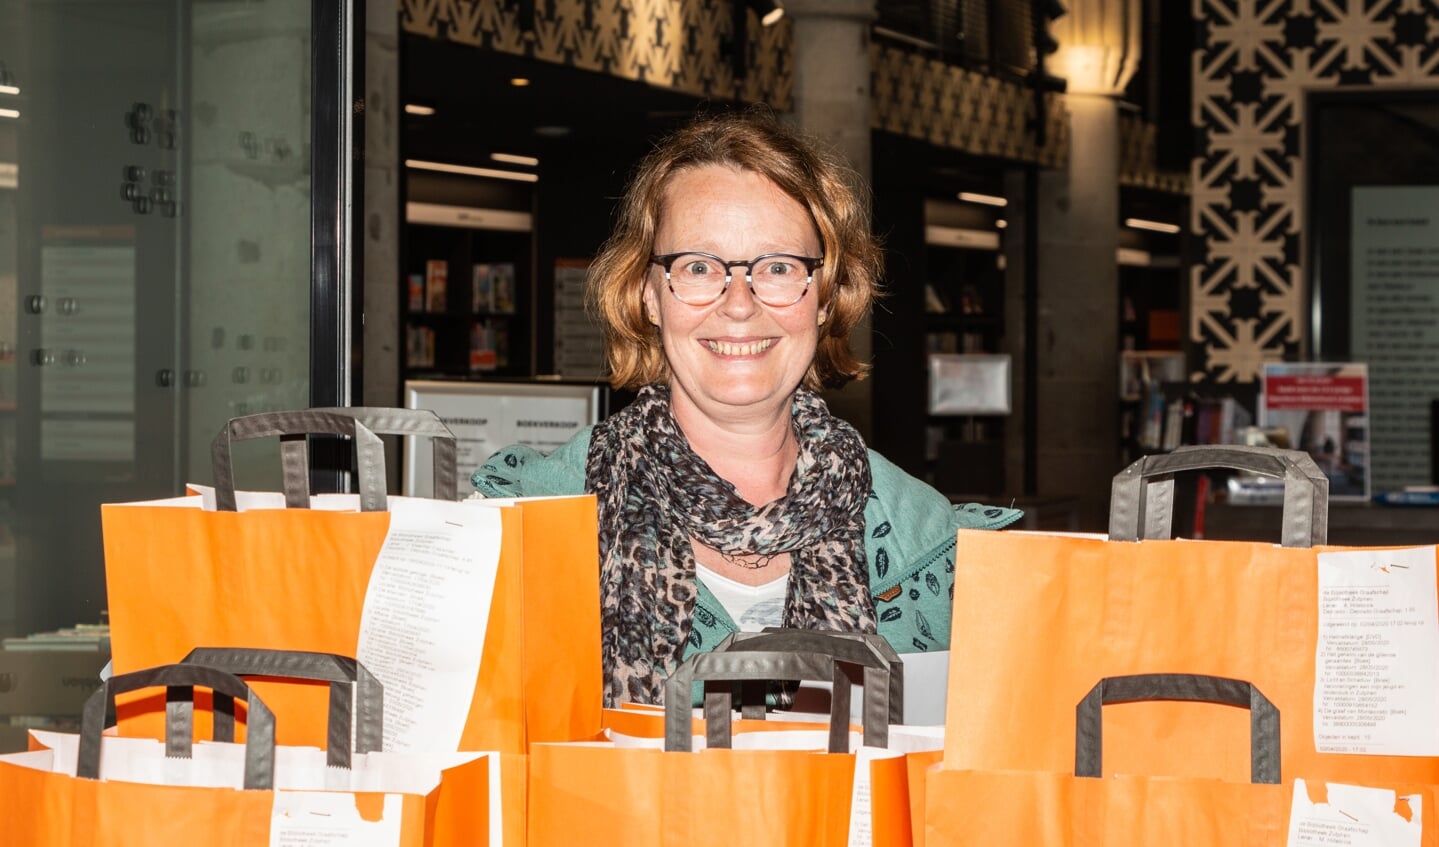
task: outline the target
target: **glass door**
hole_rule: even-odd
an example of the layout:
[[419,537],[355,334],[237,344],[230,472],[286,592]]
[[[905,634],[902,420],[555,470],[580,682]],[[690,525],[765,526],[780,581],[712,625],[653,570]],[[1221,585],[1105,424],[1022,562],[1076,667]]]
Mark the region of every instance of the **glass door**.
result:
[[[228,418],[254,412],[346,403],[349,290],[349,179],[352,114],[349,92],[356,3],[316,3],[201,0],[0,0],[0,635],[11,639],[59,630],[87,632],[106,621],[99,504],[176,496],[187,482],[209,482],[209,442]],[[236,457],[242,487],[278,486],[278,458],[259,446]]]

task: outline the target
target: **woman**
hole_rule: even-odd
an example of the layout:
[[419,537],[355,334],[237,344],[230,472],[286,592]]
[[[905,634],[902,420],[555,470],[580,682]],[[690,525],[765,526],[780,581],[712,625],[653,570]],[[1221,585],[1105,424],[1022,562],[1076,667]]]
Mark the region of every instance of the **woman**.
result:
[[869,309],[882,268],[881,253],[845,167],[767,113],[706,116],[668,137],[642,161],[620,205],[616,229],[591,267],[589,296],[606,332],[606,355],[615,387],[639,389],[634,403],[545,457],[525,446],[502,450],[473,475],[474,486],[487,497],[594,492],[599,504],[603,656],[607,702],[660,703],[664,678],[685,655],[712,647],[727,633],[769,625],[882,633],[901,652],[946,648],[956,528],[998,528],[1018,518],[1015,510],[951,506],[945,497],[865,448],[854,428],[829,414],[817,391],[863,377],[867,369],[849,350],[848,335]]

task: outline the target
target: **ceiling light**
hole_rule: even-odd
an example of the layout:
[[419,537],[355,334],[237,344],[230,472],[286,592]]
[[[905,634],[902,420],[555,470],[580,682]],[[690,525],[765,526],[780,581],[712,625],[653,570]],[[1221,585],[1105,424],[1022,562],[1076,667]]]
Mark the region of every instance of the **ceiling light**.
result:
[[20,113],[18,110],[10,109],[0,109],[0,118],[20,118]]
[[780,0],[747,0],[746,5],[753,9],[759,17],[761,25],[767,27],[772,26],[782,19],[784,12]]
[[434,107],[413,103],[405,104],[405,112],[408,114],[427,116],[434,115],[436,111]]
[[957,198],[963,201],[1001,207],[1008,205],[1005,197],[972,192],[962,191],[957,194]]
[[533,167],[538,165],[538,158],[520,155],[496,152],[491,154],[490,157],[493,161],[510,164]]
[[19,95],[20,93],[18,86],[10,85],[0,85],[0,94]]
[[1007,221],[1003,219],[999,219],[995,221],[995,227],[998,229],[1005,229],[1007,226]]
[[517,77],[510,79],[510,85],[517,87],[525,87],[529,85],[531,81],[527,78]]
[[528,182],[538,182],[538,176],[534,174],[503,170],[434,162],[419,160],[407,159],[405,163],[407,168],[457,174],[469,176],[510,180]]
[[1175,224],[1135,218],[1128,218],[1123,222],[1126,226],[1137,229],[1153,231],[1168,234],[1177,234],[1181,231],[1181,227]]

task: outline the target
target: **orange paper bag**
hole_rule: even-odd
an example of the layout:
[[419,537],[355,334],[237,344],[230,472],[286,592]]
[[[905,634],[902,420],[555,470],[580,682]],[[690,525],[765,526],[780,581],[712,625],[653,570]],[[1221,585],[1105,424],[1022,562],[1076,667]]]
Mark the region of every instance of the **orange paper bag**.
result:
[[[836,690],[848,691],[849,679],[834,656],[820,652],[787,652],[750,649],[692,655],[666,684],[665,750],[643,739],[653,733],[653,716],[611,712],[611,721],[634,735],[587,743],[537,744],[530,750],[529,845],[691,845],[721,831],[732,843],[844,845],[861,832],[875,844],[908,847],[912,843],[908,769],[903,758],[888,750],[888,674],[878,653],[866,660],[865,690],[883,693],[875,708],[865,708],[864,743],[848,731],[848,703],[842,703],[828,730],[764,731],[732,732],[730,687],[739,680],[812,679],[837,683]],[[707,749],[690,753],[695,723],[690,708],[692,684],[707,679],[704,729]]]
[[[361,754],[347,770],[330,767],[319,749],[276,747],[273,714],[238,677],[199,665],[168,665],[113,677],[87,701],[79,736],[35,731],[31,752],[0,756],[0,814],[5,820],[5,843],[11,847],[130,847],[201,840],[224,847],[249,847],[274,843],[337,843],[349,838],[384,847],[457,847],[490,843],[488,816],[490,762],[485,754]],[[246,704],[246,743],[190,743],[190,710],[178,699],[167,709],[166,742],[102,735],[105,715],[116,694],[153,685],[187,690],[198,685]]]
[[[313,410],[236,419],[217,437],[216,507],[202,494],[163,502],[105,505],[102,513],[114,667],[117,673],[177,661],[196,647],[239,647],[335,653],[360,657],[388,688],[387,733],[405,731],[393,709],[405,704],[417,715],[460,707],[459,722],[441,734],[448,748],[523,753],[531,742],[586,737],[598,731],[601,696],[596,510],[592,496],[500,502],[386,498],[378,440],[356,415],[386,432],[432,433],[428,428],[406,428],[405,410]],[[305,460],[292,432],[351,433],[357,445],[360,494],[308,496],[304,481]],[[227,467],[229,439],[279,435],[285,439],[286,503],[313,508],[283,508],[280,495],[235,495]],[[281,744],[324,746],[324,684],[277,687],[257,681],[261,694],[290,719],[279,726]],[[444,555],[464,560],[471,551],[456,547],[453,532],[473,532],[482,524],[489,551],[485,576],[472,572],[473,563],[446,571]],[[421,659],[439,649],[478,654],[478,670],[446,669],[445,684],[433,684]],[[150,703],[126,701],[120,707],[122,734],[155,736],[159,720]],[[437,589],[451,576],[476,589],[460,596]],[[401,684],[386,678],[384,668],[399,669],[425,684]],[[416,557],[428,557],[424,575],[410,578],[405,570]],[[382,581],[377,561],[388,562]],[[438,750],[422,740],[416,749]]]
[[[1188,847],[1237,844],[1249,845],[1420,844],[1423,817],[1432,814],[1432,788],[1393,790],[1351,786],[1280,782],[1280,715],[1258,687],[1240,680],[1173,674],[1151,674],[1101,680],[1077,706],[1073,773],[1003,770],[992,771],[935,769],[928,775],[924,842],[929,847],[998,843],[1031,847],[1113,847],[1161,844]],[[1100,705],[1107,705],[1106,712],[1157,707],[1163,700],[1188,702],[1201,721],[1214,712],[1233,711],[1247,722],[1250,743],[1247,779],[1237,780],[1105,773],[1102,755],[1115,728],[1100,729]],[[1431,846],[1438,840],[1431,825],[1421,843]]]
[[[1383,591],[1405,580],[1426,588],[1404,596],[1416,620],[1435,617],[1435,547],[1408,551],[1345,551],[1307,546],[1324,538],[1328,483],[1304,454],[1232,447],[1149,457],[1116,478],[1109,538],[959,531],[944,765],[951,770],[1066,772],[1072,755],[1076,706],[1096,678],[1161,672],[1200,674],[1250,680],[1272,699],[1282,716],[1283,777],[1367,784],[1439,784],[1439,756],[1416,749],[1341,753],[1335,735],[1365,732],[1344,711],[1414,683],[1414,674],[1433,674],[1427,661],[1414,668],[1352,639],[1353,627],[1370,627],[1347,602],[1344,584],[1329,585],[1321,602],[1321,574],[1363,571],[1373,591]],[[1248,760],[1245,713],[1180,703],[1114,707],[1108,719],[1120,740],[1104,753],[1116,773],[1243,780]],[[1174,471],[1216,466],[1246,468],[1286,479],[1284,544],[1168,539],[1166,504]],[[1369,569],[1345,556],[1411,561],[1414,567]],[[1325,656],[1319,686],[1330,701],[1321,714],[1316,697],[1316,660]],[[1432,703],[1416,727],[1439,727]],[[1329,615],[1331,628],[1320,643],[1320,614]]]

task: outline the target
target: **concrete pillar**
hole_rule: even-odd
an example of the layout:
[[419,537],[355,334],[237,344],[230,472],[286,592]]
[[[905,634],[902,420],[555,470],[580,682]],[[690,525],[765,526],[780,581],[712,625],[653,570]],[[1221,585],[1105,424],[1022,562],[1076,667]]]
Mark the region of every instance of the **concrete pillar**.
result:
[[[783,9],[793,25],[794,61],[793,118],[799,127],[829,143],[834,150],[846,157],[868,191],[871,173],[870,108],[871,104],[869,47],[870,27],[875,17],[875,0],[782,0]],[[825,395],[832,412],[853,424],[867,440],[871,437],[873,426],[872,390],[870,381],[859,381]],[[872,349],[870,321],[865,321],[854,329],[850,345],[862,361],[869,361]]]
[[1101,94],[1068,94],[1065,99],[1070,121],[1069,161],[1065,169],[1038,173],[1037,236],[1044,241],[1038,257],[1038,325],[1033,347],[1037,356],[1038,415],[1028,425],[1037,427],[1038,494],[1071,494],[1080,496],[1083,528],[1101,530],[1105,527],[1110,481],[1119,468],[1118,421],[1119,290],[1117,260],[1119,204],[1119,124],[1117,99]]
[[[404,222],[401,210],[399,140],[403,111],[399,88],[398,29],[398,8],[394,3],[372,0],[366,4],[364,93],[366,108],[365,123],[363,255],[363,375],[362,394],[355,403],[376,406],[401,406],[400,372],[402,333],[399,314],[400,234]],[[402,477],[398,444],[386,444],[387,476],[395,492]]]

